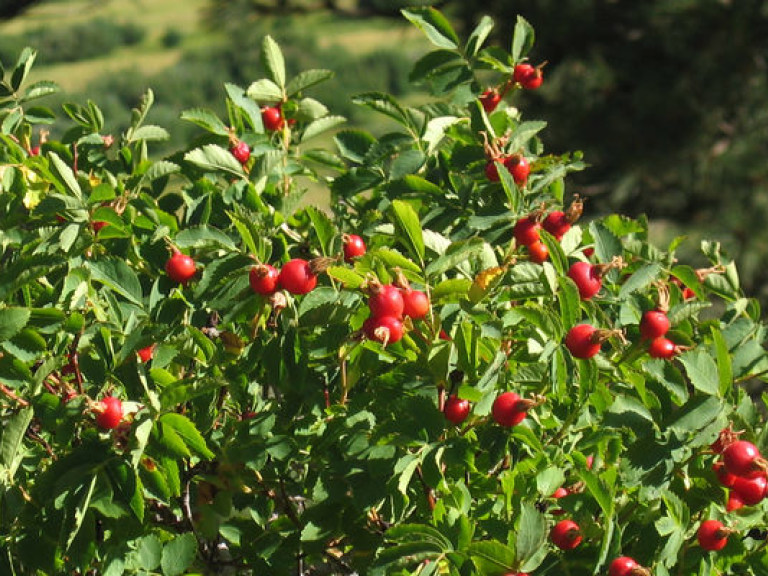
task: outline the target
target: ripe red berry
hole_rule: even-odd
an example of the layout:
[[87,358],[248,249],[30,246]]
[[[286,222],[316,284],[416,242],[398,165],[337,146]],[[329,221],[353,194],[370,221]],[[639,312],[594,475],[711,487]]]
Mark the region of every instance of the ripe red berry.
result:
[[430,307],[430,303],[429,298],[426,293],[416,290],[403,290],[402,294],[404,305],[403,314],[410,317],[415,320],[424,318],[428,314]]
[[489,113],[495,110],[502,98],[502,97],[497,90],[489,88],[484,91],[479,98],[481,104],[486,112]]
[[732,492],[729,495],[726,505],[726,510],[729,512],[743,508],[744,504],[736,493]]
[[513,229],[513,234],[517,243],[520,245],[528,246],[540,240],[539,235],[539,231],[541,228],[541,224],[534,218],[530,216],[525,216],[517,221]]
[[675,356],[677,352],[677,347],[674,342],[664,337],[659,337],[651,340],[648,350],[650,356],[654,358],[665,359],[669,359]]
[[547,216],[542,223],[543,228],[560,241],[565,234],[571,228],[571,224],[566,215],[563,211],[556,210],[547,215]]
[[454,394],[447,399],[444,406],[443,412],[447,420],[456,425],[461,424],[467,417],[470,411],[470,404],[468,400],[459,398],[458,396]]
[[722,523],[716,520],[705,520],[700,526],[697,533],[698,542],[703,549],[710,551],[715,551],[720,550],[726,546],[729,532]]
[[503,163],[503,159],[489,159],[485,166],[485,174],[487,179],[492,182],[498,182],[500,179],[497,166],[496,167],[495,160]]
[[519,154],[515,154],[506,158],[503,163],[512,176],[515,182],[519,186],[525,186],[530,172],[530,165],[527,159],[523,156]]
[[279,275],[279,285],[290,293],[296,295],[306,294],[312,291],[317,285],[317,277],[313,272],[308,261],[301,259],[293,259],[282,266]]
[[371,316],[363,323],[363,331],[368,339],[379,342],[385,345],[397,342],[403,337],[403,327],[402,323],[398,318],[391,316]]
[[112,396],[107,396],[101,401],[96,413],[96,423],[99,428],[106,430],[110,430],[116,428],[122,420],[123,411],[122,410],[122,404],[119,398]]
[[196,266],[194,260],[189,256],[184,254],[176,249],[172,255],[166,263],[165,268],[166,273],[171,280],[178,283],[185,284],[196,274]]
[[284,122],[281,109],[278,107],[273,107],[267,106],[262,109],[261,113],[263,125],[267,131],[276,131],[283,128]]
[[727,471],[737,476],[750,477],[758,476],[764,474],[762,463],[764,462],[758,449],[755,445],[750,442],[742,440],[738,440],[726,447],[723,452],[723,458]]
[[40,154],[41,149],[39,145],[38,145],[31,147],[29,151],[30,156],[39,156]]
[[599,292],[602,286],[602,278],[597,267],[587,262],[579,261],[573,264],[568,270],[567,275],[573,280],[577,287],[582,300],[589,300]]
[[726,487],[733,487],[735,481],[737,477],[729,472],[727,470],[724,463],[722,461],[718,461],[712,464],[712,469],[721,484]]
[[241,140],[240,139],[237,143],[230,147],[230,151],[233,156],[243,165],[247,164],[250,158],[251,150],[247,143]]
[[594,338],[596,330],[594,327],[588,324],[579,324],[570,329],[565,339],[565,344],[569,351],[574,357],[583,359],[592,358],[600,352],[601,344]]
[[504,427],[512,427],[518,424],[524,420],[527,414],[528,405],[521,401],[520,396],[513,392],[504,392],[495,399],[492,406],[492,416],[495,422]]
[[766,494],[766,489],[768,482],[765,475],[762,475],[749,478],[738,476],[734,476],[732,488],[733,492],[742,503],[749,506],[756,505],[764,499]]
[[399,318],[403,317],[404,307],[404,301],[402,292],[392,284],[382,285],[379,291],[370,296],[368,304],[373,317],[388,316]]
[[145,363],[150,361],[153,357],[155,345],[154,344],[138,350],[137,353],[139,357],[141,362]]
[[543,81],[543,74],[540,68],[536,68],[530,64],[524,63],[515,66],[513,73],[513,80],[521,85],[523,88],[531,90],[539,88]]
[[344,258],[347,263],[351,262],[356,258],[365,255],[367,249],[364,240],[359,235],[351,234],[345,234],[343,238],[343,246]]
[[94,221],[90,224],[94,232],[94,234],[99,234],[100,230],[107,226],[109,223],[105,221]]
[[254,293],[266,296],[274,294],[278,288],[280,273],[272,266],[268,264],[259,264],[252,267],[249,273],[249,283]]
[[557,547],[563,550],[570,550],[575,548],[581,543],[582,539],[579,525],[575,522],[571,520],[562,520],[554,526],[550,533],[550,539]]
[[549,252],[547,247],[542,241],[537,241],[527,246],[528,251],[529,255],[529,259],[533,262],[541,264],[546,261],[549,256]]
[[633,558],[623,556],[614,559],[609,566],[608,576],[633,576],[633,570],[636,574],[639,565]]
[[658,310],[652,310],[644,312],[640,324],[640,332],[643,339],[652,340],[665,335],[668,331],[670,327],[670,321],[666,313]]

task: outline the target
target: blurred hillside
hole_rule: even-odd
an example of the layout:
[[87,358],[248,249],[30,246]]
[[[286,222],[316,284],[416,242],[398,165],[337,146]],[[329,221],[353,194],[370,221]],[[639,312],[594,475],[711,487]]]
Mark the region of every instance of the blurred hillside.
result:
[[[436,3],[465,31],[487,12],[496,19],[495,42],[508,44],[515,16],[522,13],[536,28],[535,64],[547,59],[544,87],[535,93],[515,95],[528,116],[547,118],[551,127],[543,135],[552,152],[582,149],[592,168],[578,175],[568,186],[588,198],[588,214],[618,211],[634,216],[647,212],[659,237],[671,239],[678,234],[689,234],[692,253],[701,237],[722,239],[728,251],[738,258],[748,292],[768,297],[768,179],[768,0],[489,0],[483,3],[448,0]],[[39,50],[38,78],[51,78],[67,89],[60,101],[94,99],[111,119],[128,121],[128,110],[149,85],[155,90],[158,104],[152,121],[168,126],[177,139],[168,144],[169,151],[198,130],[177,120],[180,110],[205,103],[216,110],[222,100],[224,81],[246,86],[261,74],[257,51],[264,33],[272,34],[281,44],[294,71],[313,66],[334,69],[337,78],[315,94],[333,110],[369,127],[372,119],[349,103],[349,94],[369,90],[387,90],[408,99],[421,98],[407,82],[410,65],[429,48],[420,34],[398,16],[401,0],[50,0],[37,2],[15,18],[0,23],[0,58],[6,62],[27,42]]]

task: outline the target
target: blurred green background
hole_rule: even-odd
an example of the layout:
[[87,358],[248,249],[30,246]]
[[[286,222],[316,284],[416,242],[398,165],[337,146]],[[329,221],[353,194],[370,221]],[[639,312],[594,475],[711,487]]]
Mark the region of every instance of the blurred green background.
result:
[[[632,216],[649,215],[656,241],[664,243],[679,235],[688,235],[683,254],[694,258],[700,238],[717,238],[738,262],[746,291],[768,301],[768,0],[487,0],[483,2],[450,0],[420,3],[440,7],[463,35],[487,12],[496,20],[493,42],[508,45],[517,13],[532,22],[538,36],[532,62],[547,61],[544,87],[533,93],[514,95],[526,115],[550,121],[543,141],[552,152],[583,150],[591,168],[573,177],[567,191],[586,196],[588,216],[617,211]],[[201,105],[222,112],[224,81],[246,86],[262,75],[258,58],[260,41],[267,32],[280,42],[293,72],[314,66],[335,70],[336,78],[313,93],[333,111],[374,132],[387,126],[350,104],[349,95],[366,90],[387,90],[410,102],[422,102],[425,94],[407,83],[410,67],[429,47],[423,36],[400,17],[398,9],[414,3],[385,0],[0,0],[0,60],[9,65],[25,44],[40,51],[35,79],[55,79],[66,91],[47,104],[94,99],[117,131],[148,86],[154,88],[157,104],[151,120],[172,129],[173,139],[161,154],[177,149],[199,132],[196,127],[177,120],[180,110]]]

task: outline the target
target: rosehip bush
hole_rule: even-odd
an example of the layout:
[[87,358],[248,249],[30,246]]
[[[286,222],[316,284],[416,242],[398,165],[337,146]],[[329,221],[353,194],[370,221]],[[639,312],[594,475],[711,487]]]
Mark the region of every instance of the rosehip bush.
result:
[[[148,121],[154,96],[148,91],[123,135],[105,134],[103,115],[93,102],[63,106],[73,126],[58,141],[39,137],[41,126],[61,121],[35,100],[57,90],[51,82],[25,83],[36,54],[26,49],[0,82],[0,506],[1,572],[12,574],[370,574],[537,575],[767,573],[764,451],[768,443],[762,397],[749,395],[743,384],[767,379],[766,331],[757,302],[741,293],[737,269],[716,242],[705,241],[698,269],[677,261],[678,240],[663,248],[649,243],[646,221],[601,214],[599,200],[587,202],[581,222],[568,216],[567,175],[585,167],[578,153],[548,152],[540,135],[547,125],[514,106],[519,90],[550,89],[530,55],[534,30],[518,18],[509,52],[484,45],[494,23],[485,17],[463,42],[440,12],[427,7],[403,12],[436,46],[411,71],[434,97],[413,107],[382,93],[355,94],[354,101],[385,116],[390,128],[379,135],[348,127],[311,95],[313,86],[333,76],[328,70],[307,70],[289,78],[280,48],[267,36],[261,50],[266,76],[245,87],[225,85],[226,119],[201,106],[181,115],[201,129],[187,149],[162,160],[151,157],[152,142],[168,138],[168,131]],[[584,299],[570,269],[598,266],[599,286]],[[669,325],[652,331],[642,321],[648,310],[663,310]],[[304,199],[308,187],[326,189],[330,202],[318,208]],[[525,179],[505,168],[504,158],[525,158]],[[349,256],[348,239],[365,237],[364,248]],[[533,82],[514,76],[520,70],[538,70]],[[670,341],[661,354],[648,335]],[[422,294],[416,308],[402,294]],[[497,179],[485,175],[491,159]],[[499,94],[492,107],[482,95]]]

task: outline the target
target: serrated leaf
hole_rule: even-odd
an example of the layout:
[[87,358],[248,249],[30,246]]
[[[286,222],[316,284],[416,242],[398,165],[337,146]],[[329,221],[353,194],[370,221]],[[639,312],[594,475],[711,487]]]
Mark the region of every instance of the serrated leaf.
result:
[[719,378],[719,394],[721,397],[726,395],[733,385],[733,379],[732,360],[728,348],[727,343],[721,331],[716,326],[711,327]]
[[427,267],[425,272],[428,277],[436,277],[477,256],[483,252],[485,244],[483,240],[478,238],[474,238],[469,240],[456,242],[450,245],[443,255],[432,261]]
[[388,94],[377,92],[367,92],[355,95],[352,99],[353,103],[366,106],[393,119],[402,125],[409,126],[409,120],[404,110],[396,100]]
[[298,93],[310,87],[330,79],[334,77],[334,72],[326,69],[312,69],[301,72],[290,80],[286,87],[286,93],[288,97],[294,96]]
[[260,79],[260,80],[253,82],[246,91],[247,96],[252,99],[261,104],[272,103],[282,101],[283,96],[281,88],[271,80],[267,79]]
[[334,238],[337,234],[336,229],[333,223],[326,213],[313,206],[308,206],[306,210],[311,220],[313,229],[318,239],[322,252],[324,256],[330,256],[332,249],[332,243]]
[[402,11],[403,15],[426,35],[429,40],[435,45],[441,48],[453,49],[457,48],[459,44],[459,40],[457,35],[446,18],[437,10],[428,6],[427,8],[414,8]]
[[0,340],[7,340],[12,338],[22,330],[27,323],[31,315],[31,311],[27,308],[10,307],[0,309]]
[[82,200],[82,191],[72,169],[54,152],[50,152],[49,155],[51,162],[51,170],[53,173],[64,186],[63,192],[66,190],[72,193],[78,200]]
[[[546,545],[547,533],[547,524],[544,515],[536,509],[532,503],[526,501],[522,503],[516,542],[515,541],[516,559],[518,564],[523,564],[538,553],[540,549]],[[540,479],[537,476],[537,485]],[[547,490],[552,485],[551,482]]]
[[0,481],[7,486],[11,485],[19,465],[21,464],[23,453],[22,455],[23,440],[33,416],[34,411],[32,407],[28,406],[21,409],[16,413],[11,415],[3,425],[2,434],[2,438],[0,441]]
[[377,141],[374,137],[368,133],[360,130],[343,130],[334,135],[334,140],[342,157],[357,163],[362,163],[371,147]]
[[227,136],[229,132],[226,126],[215,113],[207,109],[201,108],[195,108],[186,110],[181,113],[180,118],[193,123],[212,133],[223,136]]
[[86,264],[90,270],[92,279],[103,284],[113,291],[121,295],[137,305],[142,306],[142,288],[137,275],[123,260],[115,259],[104,259],[106,260],[91,261]]
[[199,148],[195,149],[185,154],[184,159],[189,162],[201,168],[206,170],[227,172],[238,177],[243,177],[244,173],[243,168],[239,161],[227,150],[215,144],[209,144]]
[[209,449],[202,435],[191,421],[182,414],[174,413],[167,413],[160,416],[160,421],[163,425],[172,427],[184,441],[187,447],[189,448],[199,456],[203,458],[210,459],[214,457],[214,453]]
[[153,182],[153,181],[171,174],[178,173],[181,169],[178,165],[168,161],[159,161],[152,164],[144,174],[142,179],[148,182]]
[[308,125],[304,131],[301,138],[301,142],[304,142],[334,128],[346,122],[345,118],[341,116],[327,116],[315,120]]
[[637,291],[644,289],[659,278],[662,272],[662,268],[659,264],[654,262],[642,266],[633,272],[631,276],[623,283],[619,293],[619,298],[625,298]]
[[39,81],[32,84],[25,89],[22,101],[29,101],[59,92],[61,88],[55,82],[42,80],[44,81]]
[[709,395],[719,395],[720,391],[720,382],[718,368],[716,362],[708,352],[701,347],[697,347],[680,355],[679,360],[684,367],[687,374],[694,388]]
[[187,532],[176,537],[163,547],[161,562],[162,571],[164,576],[177,576],[184,573],[193,563],[197,554],[197,539],[194,533]]
[[515,565],[515,551],[502,543],[494,540],[478,541],[471,543],[468,549],[468,553],[479,572],[485,576],[500,576],[514,571]]
[[466,46],[466,52],[469,57],[473,57],[477,55],[483,44],[490,34],[494,26],[494,22],[490,16],[484,15],[481,19],[468,38]]
[[534,44],[535,36],[533,27],[523,17],[518,15],[514,30],[511,51],[511,59],[516,63],[526,56]]
[[24,82],[32,67],[36,58],[37,52],[29,47],[25,47],[22,51],[12,72],[10,82],[11,86],[14,91],[18,91],[21,86]]
[[275,40],[270,35],[266,35],[262,43],[261,53],[263,62],[267,73],[271,80],[281,88],[281,91],[285,87],[286,77],[284,58],[281,49]]
[[129,142],[144,141],[164,141],[170,138],[169,132],[164,128],[154,125],[145,125],[133,130],[129,131],[127,136]]
[[174,238],[174,243],[179,249],[184,250],[192,248],[213,248],[222,247],[232,251],[238,250],[236,245],[227,234],[216,228],[205,225],[186,228],[178,233]]
[[425,255],[425,248],[421,225],[418,215],[411,205],[401,200],[394,200],[392,204],[391,210],[393,221],[401,234],[406,246],[413,256],[417,257],[422,263]]
[[360,287],[366,279],[354,271],[348,268],[340,266],[332,266],[325,271],[332,278],[342,283],[345,288],[354,290]]

